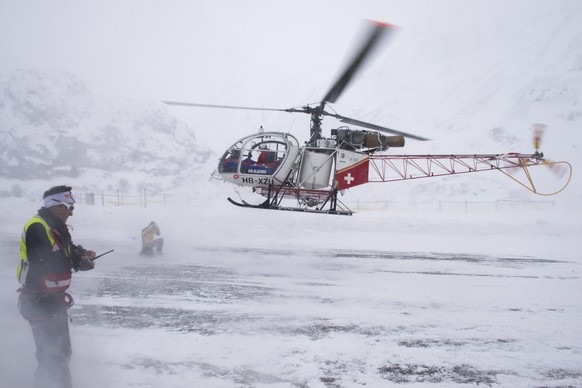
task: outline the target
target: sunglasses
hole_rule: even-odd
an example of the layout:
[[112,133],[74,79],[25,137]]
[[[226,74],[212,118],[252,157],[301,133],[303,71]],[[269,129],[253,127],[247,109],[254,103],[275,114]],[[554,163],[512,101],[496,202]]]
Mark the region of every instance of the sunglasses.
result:
[[74,205],[70,205],[61,201],[55,200],[53,198],[53,201],[58,202],[62,205],[66,207],[70,211],[68,212],[72,212],[74,209]]

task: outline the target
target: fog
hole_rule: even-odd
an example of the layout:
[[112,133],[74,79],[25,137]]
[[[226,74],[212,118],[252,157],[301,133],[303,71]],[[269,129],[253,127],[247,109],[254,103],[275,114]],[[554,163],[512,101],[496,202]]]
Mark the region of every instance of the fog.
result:
[[[72,373],[76,386],[93,387],[145,386],[150,387],[290,387],[294,386],[331,387],[404,385],[471,386],[477,384],[508,386],[575,386],[581,384],[580,319],[582,315],[580,269],[580,218],[563,209],[531,204],[526,209],[510,207],[495,211],[478,209],[362,211],[351,217],[240,209],[220,201],[172,205],[143,207],[78,206],[70,221],[76,241],[101,253],[113,248],[114,252],[99,259],[95,271],[75,273],[71,292],[77,304],[70,310],[73,347]],[[7,350],[2,353],[2,377],[6,386],[29,386],[35,352],[30,329],[17,313],[15,268],[20,224],[35,211],[38,202],[3,199],[0,247],[2,256],[1,340]],[[165,242],[164,255],[150,258],[139,257],[139,231],[153,219],[160,225]]]
[[[40,206],[42,192],[52,186],[71,183],[76,193],[140,194],[148,184],[169,194],[166,203],[89,204],[82,199],[70,221],[75,242],[101,253],[114,248],[114,252],[99,259],[95,271],[74,274],[72,291],[76,304],[70,311],[75,387],[243,387],[462,386],[576,386],[582,384],[580,251],[582,185],[576,174],[581,161],[580,134],[582,79],[582,5],[577,1],[198,1],[0,2],[0,128],[2,161],[30,153],[40,166],[66,160],[61,136],[79,141],[69,148],[80,173],[30,179],[0,175],[0,248],[1,260],[0,375],[6,387],[31,386],[35,350],[29,326],[18,314],[15,272],[21,228]],[[208,181],[217,154],[261,125],[268,129],[288,131],[305,141],[310,118],[280,113],[164,107],[162,100],[283,108],[318,102],[335,79],[357,41],[364,19],[386,21],[400,28],[331,108],[343,115],[429,137],[431,142],[409,142],[401,153],[472,153],[531,152],[531,123],[547,123],[542,150],[550,160],[569,160],[575,168],[572,182],[562,194],[542,199],[495,172],[438,179],[362,186],[340,198],[358,212],[352,217],[241,209],[226,203],[226,197],[238,198],[230,185]],[[149,259],[139,256],[139,231],[152,220],[158,221],[167,244],[163,255]],[[16,112],[31,105],[66,108],[77,124],[35,123]],[[83,101],[71,101],[71,85],[86,85]],[[12,77],[18,70],[32,70],[32,77],[15,84]],[[261,200],[241,189],[249,203]],[[14,106],[14,94],[24,98],[21,106]],[[339,125],[326,118],[325,131]],[[153,117],[141,127],[133,125]]]
[[[176,1],[163,5],[156,1],[52,2],[2,2],[0,46],[4,53],[0,73],[9,73],[19,68],[63,68],[86,82],[90,89],[112,98],[156,101],[167,100],[264,107],[287,108],[320,101],[347,59],[364,19],[385,21],[400,27],[399,32],[344,93],[334,107],[340,114],[419,134],[436,140],[430,144],[410,142],[410,154],[438,147],[461,153],[449,142],[463,143],[463,148],[487,145],[487,134],[492,128],[501,127],[520,138],[519,148],[531,147],[530,125],[534,122],[546,122],[554,133],[546,141],[546,146],[563,138],[568,114],[579,118],[578,108],[563,101],[576,101],[580,83],[577,70],[580,66],[577,28],[581,12],[577,1],[478,1],[470,3],[452,0],[435,2],[417,1],[317,1],[280,1],[275,4],[268,1]],[[199,139],[220,152],[237,139],[263,125],[266,129],[289,130],[303,138],[308,128],[308,117],[269,112],[214,111],[171,108],[172,113],[192,124]],[[337,125],[329,118],[325,128]]]

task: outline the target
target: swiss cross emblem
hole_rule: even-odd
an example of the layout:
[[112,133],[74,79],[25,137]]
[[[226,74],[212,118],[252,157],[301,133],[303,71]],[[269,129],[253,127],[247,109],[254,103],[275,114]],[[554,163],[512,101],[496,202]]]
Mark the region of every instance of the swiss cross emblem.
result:
[[351,185],[352,181],[356,180],[355,179],[351,174],[352,173],[348,173],[344,178],[344,180],[348,183],[346,184]]

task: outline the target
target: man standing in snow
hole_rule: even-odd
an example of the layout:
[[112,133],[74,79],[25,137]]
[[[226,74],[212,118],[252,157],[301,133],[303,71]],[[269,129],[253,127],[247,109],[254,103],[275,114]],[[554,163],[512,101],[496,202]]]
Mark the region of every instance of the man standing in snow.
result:
[[73,213],[75,203],[69,186],[56,186],[46,191],[43,196],[43,205],[35,216],[25,224],[20,243],[20,263],[17,270],[17,277],[21,284],[19,299],[19,311],[31,326],[36,346],[36,357],[38,364],[35,374],[35,387],[52,388],[68,388],[72,387],[69,365],[72,352],[69,331],[67,309],[73,305],[73,299],[66,291],[70,285],[73,271],[82,271],[94,269],[95,252],[73,244],[66,222]]

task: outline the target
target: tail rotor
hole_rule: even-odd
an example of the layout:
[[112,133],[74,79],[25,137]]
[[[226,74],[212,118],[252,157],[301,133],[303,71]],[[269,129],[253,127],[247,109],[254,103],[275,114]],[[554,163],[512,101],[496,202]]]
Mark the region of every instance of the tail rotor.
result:
[[545,124],[539,123],[534,123],[533,126],[533,145],[536,152],[540,152],[539,151],[544,133],[547,127]]
[[[565,162],[555,162],[548,159],[543,159],[542,164],[546,165],[553,174],[559,178],[563,178],[569,171],[571,174],[571,169],[570,165]],[[542,123],[534,123],[532,127],[533,137],[533,145],[537,155],[538,153],[546,130],[548,126]]]
[[[567,161],[553,161],[545,158],[540,149],[543,137],[547,128],[546,124],[536,123],[532,125],[533,139],[532,137],[535,153],[528,155],[518,156],[518,162],[512,161],[506,163],[500,171],[513,180],[533,193],[538,195],[547,196],[555,195],[564,190],[571,180],[572,174],[572,167]],[[552,192],[540,191],[534,183],[534,181],[546,188],[559,186],[557,190]]]

